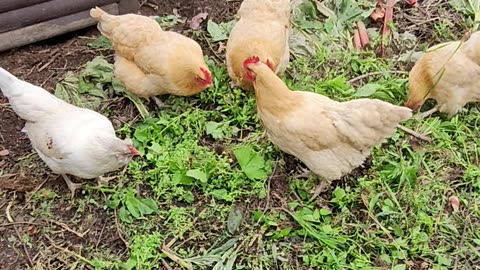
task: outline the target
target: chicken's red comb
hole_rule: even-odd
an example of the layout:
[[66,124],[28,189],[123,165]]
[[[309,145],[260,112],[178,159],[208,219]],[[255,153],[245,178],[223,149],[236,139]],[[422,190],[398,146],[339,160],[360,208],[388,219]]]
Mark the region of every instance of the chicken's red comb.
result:
[[212,78],[211,74],[207,69],[200,67],[200,69],[205,76],[205,82],[209,83],[210,85],[212,82]]
[[247,58],[243,63],[243,67],[245,68],[250,64],[258,63],[260,60],[258,56],[254,56]]

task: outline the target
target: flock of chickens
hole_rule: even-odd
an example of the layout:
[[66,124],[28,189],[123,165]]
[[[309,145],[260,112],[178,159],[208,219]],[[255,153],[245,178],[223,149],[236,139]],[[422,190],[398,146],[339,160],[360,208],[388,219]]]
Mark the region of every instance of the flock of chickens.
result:
[[[338,102],[320,94],[302,91],[291,91],[280,78],[289,63],[290,0],[244,0],[238,12],[237,21],[230,34],[226,50],[226,63],[229,75],[234,83],[247,91],[255,90],[258,114],[271,141],[282,150],[298,158],[321,179],[321,183],[314,193],[314,197],[323,191],[329,182],[340,178],[362,164],[374,146],[386,141],[392,135],[400,122],[410,118],[413,110],[419,109],[427,98],[434,98],[438,105],[428,114],[438,111],[454,115],[467,103],[478,101],[480,97],[480,33],[474,33],[468,40],[440,44],[427,51],[410,72],[409,97],[403,108],[377,99],[359,99],[346,102]],[[140,155],[129,139],[122,140],[118,138],[110,121],[100,113],[68,104],[41,88],[19,79],[0,67],[0,88],[9,101],[13,109],[26,123],[23,131],[27,133],[34,149],[54,173],[62,175],[73,195],[81,185],[73,183],[67,175],[71,175],[86,179],[97,178],[102,179],[102,175],[127,165],[134,156]],[[115,53],[115,76],[125,85],[127,90],[139,96],[154,99],[159,107],[163,104],[156,96],[166,94],[185,96],[194,95],[213,85],[211,73],[205,63],[201,47],[193,40],[175,32],[164,31],[153,18],[131,14],[116,16],[110,15],[95,7],[89,14],[98,21],[98,30],[111,40]]]

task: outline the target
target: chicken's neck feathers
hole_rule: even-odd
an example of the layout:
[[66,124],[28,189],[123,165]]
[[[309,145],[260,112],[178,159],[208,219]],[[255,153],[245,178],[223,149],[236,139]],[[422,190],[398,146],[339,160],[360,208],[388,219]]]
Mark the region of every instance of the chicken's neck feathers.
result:
[[300,94],[290,90],[288,88],[281,79],[276,76],[270,69],[266,72],[262,72],[261,74],[257,74],[256,82],[254,83],[255,93],[257,101],[257,106],[260,111],[267,111],[279,116],[287,113],[296,108],[298,103],[299,105],[303,99]]

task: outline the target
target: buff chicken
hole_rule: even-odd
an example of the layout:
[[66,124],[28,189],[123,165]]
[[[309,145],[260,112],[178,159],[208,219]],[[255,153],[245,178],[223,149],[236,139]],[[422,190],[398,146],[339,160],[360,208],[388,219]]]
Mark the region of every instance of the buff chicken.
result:
[[320,178],[321,182],[316,190],[312,199],[323,191],[328,183],[340,178],[362,164],[369,155],[373,147],[384,142],[394,133],[397,126],[400,122],[411,117],[412,113],[411,109],[394,105],[380,100],[372,99],[359,99],[346,102],[337,102],[322,95],[311,92],[289,90],[282,80],[265,64],[257,57],[252,57],[245,60],[243,64],[246,74],[245,78],[253,83],[257,102],[257,112],[271,141],[282,150],[298,158],[312,171]]
[[252,90],[252,83],[245,79],[245,74],[242,64],[244,60],[254,55],[259,57],[261,61],[265,63],[277,74],[281,76],[287,67],[289,60],[289,46],[288,42],[289,38],[290,0],[244,0],[239,9],[237,15],[238,19],[231,32],[227,43],[226,54],[226,62],[229,75],[233,82],[238,86],[247,90]]
[[415,64],[409,74],[409,94],[408,99],[404,105],[414,110],[420,109],[426,100],[430,98],[436,100],[437,104],[434,108],[421,114],[423,118],[438,111],[452,116],[459,112],[467,103],[480,101],[480,32],[474,32],[467,41],[459,41],[443,43],[430,48],[424,54]]
[[162,30],[159,24],[152,18],[140,15],[130,14],[116,16],[106,13],[98,7],[90,10],[90,15],[98,21],[98,28],[102,34],[111,40],[115,55],[115,75],[126,87],[126,89],[136,95],[147,98],[152,97],[160,107],[162,102],[154,96],[169,94],[180,96],[189,96],[197,94],[212,85],[212,76],[204,59],[202,50],[197,42],[178,33]]

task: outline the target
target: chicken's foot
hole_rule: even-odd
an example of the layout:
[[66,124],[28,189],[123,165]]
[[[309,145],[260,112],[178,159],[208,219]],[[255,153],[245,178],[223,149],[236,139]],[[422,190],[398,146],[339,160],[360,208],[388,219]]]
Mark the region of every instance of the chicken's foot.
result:
[[117,176],[106,177],[100,176],[97,179],[97,184],[100,185],[107,185],[109,182],[110,181],[117,178]]
[[397,125],[397,129],[398,128],[407,133],[417,138],[425,141],[430,143],[432,140],[431,138],[425,135],[414,131],[408,128],[401,125]]
[[311,173],[312,172],[306,169],[302,168],[303,173],[295,175],[295,176],[292,177],[296,179],[304,178],[308,178],[310,175]]
[[68,187],[71,192],[71,199],[72,197],[72,200],[75,195],[77,189],[81,189],[83,186],[83,184],[81,184],[73,183],[70,179],[66,174],[62,174],[62,176]]
[[321,180],[321,182],[317,187],[314,192],[313,196],[310,198],[309,202],[311,202],[323,192],[324,192],[326,187],[327,181],[323,180]]
[[429,116],[438,111],[439,107],[438,109],[438,106],[436,106],[430,110],[426,111],[422,113],[420,113],[420,118],[423,119]]

